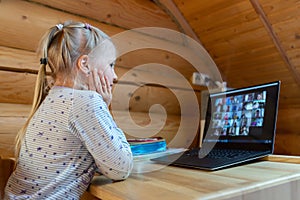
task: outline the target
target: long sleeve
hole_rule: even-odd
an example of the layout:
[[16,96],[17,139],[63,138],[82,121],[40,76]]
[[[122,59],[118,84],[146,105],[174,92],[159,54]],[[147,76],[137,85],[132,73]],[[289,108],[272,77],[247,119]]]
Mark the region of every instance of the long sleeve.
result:
[[94,159],[97,166],[101,173],[111,179],[118,180],[126,179],[129,175],[133,166],[133,159],[130,147],[122,130],[117,127],[109,111],[107,106],[100,95],[94,92],[89,91],[89,95],[84,95],[81,93],[77,94],[74,98],[73,111],[70,117],[70,125],[71,131],[81,139],[84,145],[91,154]]

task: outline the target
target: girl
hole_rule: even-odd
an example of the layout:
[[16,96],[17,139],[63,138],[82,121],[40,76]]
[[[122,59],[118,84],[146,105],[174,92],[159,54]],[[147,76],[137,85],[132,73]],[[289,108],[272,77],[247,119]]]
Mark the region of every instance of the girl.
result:
[[[117,77],[114,71],[114,62],[116,58],[116,50],[109,37],[98,29],[88,24],[68,21],[63,24],[59,24],[53,27],[46,33],[41,42],[40,49],[42,56],[31,114],[22,130],[18,133],[16,149],[18,159],[15,171],[11,175],[6,186],[5,199],[79,199],[90,183],[96,169],[109,178],[115,180],[122,180],[128,177],[132,169],[133,164],[132,153],[123,133],[116,125],[108,109],[112,96],[111,89]],[[46,77],[46,66],[50,67],[54,85],[49,90]]]

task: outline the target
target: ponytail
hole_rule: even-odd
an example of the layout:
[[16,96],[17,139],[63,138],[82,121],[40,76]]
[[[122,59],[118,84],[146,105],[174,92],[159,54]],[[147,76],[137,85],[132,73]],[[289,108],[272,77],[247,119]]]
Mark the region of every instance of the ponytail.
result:
[[26,132],[28,126],[30,121],[34,114],[41,104],[47,94],[46,87],[47,89],[48,83],[47,85],[46,70],[46,64],[44,61],[46,60],[44,57],[43,62],[41,58],[41,64],[37,77],[34,94],[33,102],[31,110],[27,120],[23,127],[20,129],[16,137],[15,146],[15,155],[18,160],[22,142]]
[[[27,119],[25,123],[21,129],[19,131],[15,139],[15,153],[16,159],[18,159],[20,152],[21,146],[29,123],[36,111],[39,107],[47,94],[49,89],[47,81],[46,72],[46,67],[48,63],[48,48],[54,36],[56,31],[57,31],[56,28],[51,28],[49,32],[44,35],[40,43],[40,49],[38,49],[38,50],[43,57],[40,60],[40,67],[37,76],[34,93],[33,101],[31,110]],[[52,72],[53,74],[53,67],[49,66]]]

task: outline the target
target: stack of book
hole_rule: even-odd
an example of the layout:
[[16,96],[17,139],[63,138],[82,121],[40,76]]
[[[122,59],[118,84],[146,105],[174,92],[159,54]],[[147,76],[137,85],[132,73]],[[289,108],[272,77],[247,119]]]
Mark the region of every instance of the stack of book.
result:
[[166,140],[160,137],[152,137],[150,138],[141,138],[127,139],[128,143],[129,142],[133,155],[134,156],[135,156],[154,153],[166,151],[167,147]]

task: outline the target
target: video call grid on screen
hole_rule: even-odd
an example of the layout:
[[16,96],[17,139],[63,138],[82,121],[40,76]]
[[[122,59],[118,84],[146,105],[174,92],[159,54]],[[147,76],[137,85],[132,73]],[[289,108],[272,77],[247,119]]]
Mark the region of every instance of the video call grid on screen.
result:
[[219,136],[224,136],[228,135],[233,136],[248,136],[251,127],[262,127],[264,122],[264,114],[266,99],[267,91],[261,91],[263,92],[258,92],[239,95],[233,96],[216,98],[212,103],[213,107],[213,116],[212,121],[213,125],[212,134]]
[[203,141],[208,142],[228,143],[243,144],[255,143],[258,144],[266,144],[266,147],[274,141],[274,135],[276,124],[278,101],[279,95],[280,81],[265,84],[243,88],[230,90],[223,92],[210,94],[208,100],[208,105],[206,111],[205,126],[204,128]]

